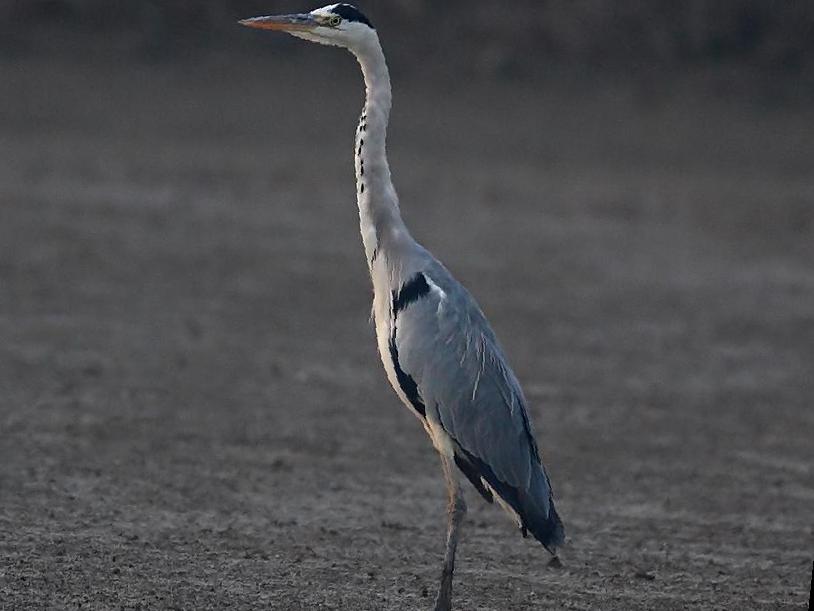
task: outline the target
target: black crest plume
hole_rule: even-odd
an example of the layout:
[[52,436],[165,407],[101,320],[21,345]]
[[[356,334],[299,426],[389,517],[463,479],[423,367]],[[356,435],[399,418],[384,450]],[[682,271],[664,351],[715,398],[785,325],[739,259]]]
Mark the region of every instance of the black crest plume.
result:
[[349,4],[344,3],[337,5],[331,9],[331,12],[339,16],[348,21],[364,23],[371,28],[375,29],[369,19],[354,6]]

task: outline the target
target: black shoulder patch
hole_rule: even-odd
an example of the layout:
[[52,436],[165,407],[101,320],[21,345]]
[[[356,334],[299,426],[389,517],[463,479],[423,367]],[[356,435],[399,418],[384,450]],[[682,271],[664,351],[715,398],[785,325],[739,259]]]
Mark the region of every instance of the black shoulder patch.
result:
[[403,285],[398,291],[394,291],[393,298],[393,315],[395,316],[410,304],[429,293],[430,288],[424,275],[419,272]]
[[348,21],[364,23],[371,28],[375,29],[369,19],[354,6],[349,4],[338,4],[330,11]]

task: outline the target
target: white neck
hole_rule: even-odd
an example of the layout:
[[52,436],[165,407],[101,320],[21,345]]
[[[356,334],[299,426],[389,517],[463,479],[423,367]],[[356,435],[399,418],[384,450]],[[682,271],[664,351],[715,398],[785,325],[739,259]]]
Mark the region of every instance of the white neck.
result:
[[374,34],[362,44],[352,49],[362,69],[366,88],[365,104],[357,131],[354,151],[357,189],[357,200],[360,217],[360,227],[367,260],[370,267],[380,249],[409,236],[400,215],[397,196],[392,181],[386,154],[386,132],[391,106],[391,89],[388,69],[377,35]]

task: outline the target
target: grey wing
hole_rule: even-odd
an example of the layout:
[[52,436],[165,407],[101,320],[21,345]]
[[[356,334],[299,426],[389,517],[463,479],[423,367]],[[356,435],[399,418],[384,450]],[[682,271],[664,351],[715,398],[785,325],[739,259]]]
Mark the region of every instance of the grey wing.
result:
[[549,480],[541,461],[527,413],[523,393],[487,321],[469,293],[442,268],[421,273],[428,290],[408,301],[394,296],[394,340],[400,369],[415,382],[417,392],[429,415],[436,414],[439,422],[453,442],[456,464],[484,496],[494,493],[516,517],[524,533],[528,530],[550,550],[560,545],[564,537],[563,528],[554,506]]

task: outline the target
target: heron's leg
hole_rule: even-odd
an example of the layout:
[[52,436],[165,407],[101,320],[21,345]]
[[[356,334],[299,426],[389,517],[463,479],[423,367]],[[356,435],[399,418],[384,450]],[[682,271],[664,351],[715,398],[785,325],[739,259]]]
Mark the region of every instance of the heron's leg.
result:
[[460,484],[456,476],[452,459],[442,454],[441,459],[448,495],[448,522],[445,554],[440,586],[435,605],[435,611],[451,611],[452,583],[456,550],[460,532],[460,528],[466,513],[466,506]]

